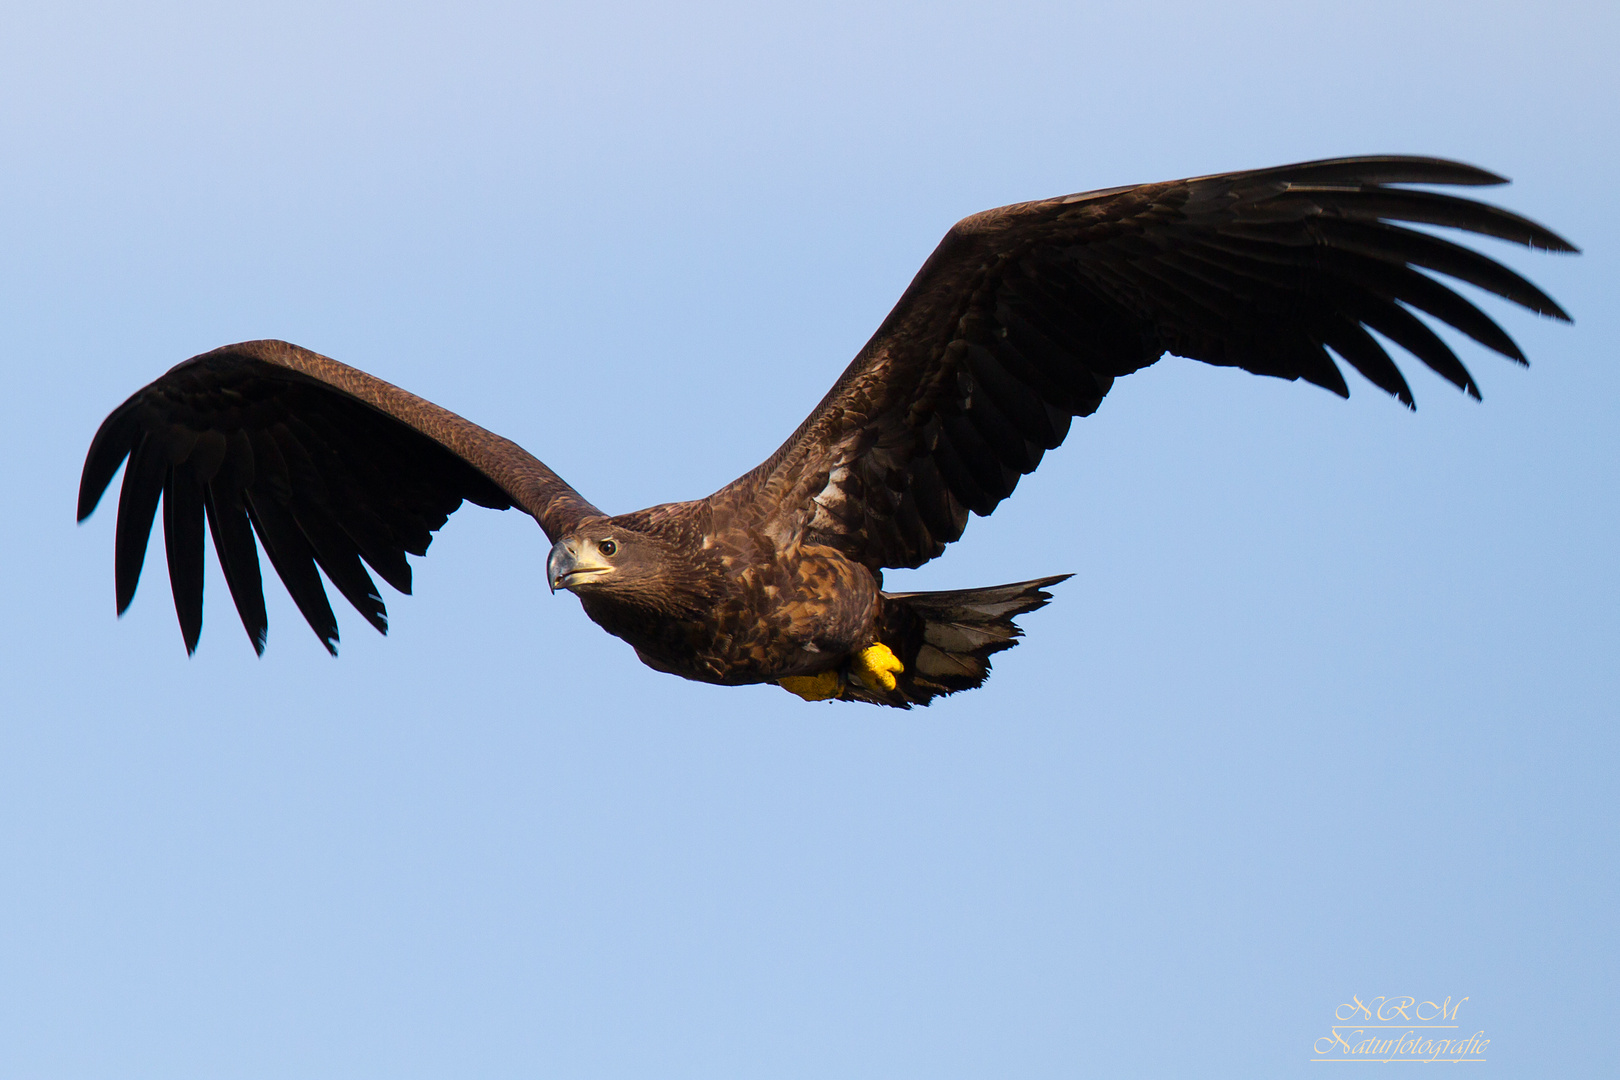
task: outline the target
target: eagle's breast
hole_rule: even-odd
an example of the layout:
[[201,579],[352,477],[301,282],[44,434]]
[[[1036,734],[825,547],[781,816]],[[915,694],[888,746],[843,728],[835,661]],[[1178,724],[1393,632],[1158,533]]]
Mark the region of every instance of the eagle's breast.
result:
[[652,668],[703,682],[736,685],[773,681],[785,676],[812,674],[842,665],[852,652],[871,644],[881,612],[881,596],[872,572],[830,548],[804,547],[785,553],[763,553],[755,544],[728,548],[708,583],[714,603],[698,616],[673,618],[609,611],[590,601],[585,606],[594,620],[635,647],[640,658]]

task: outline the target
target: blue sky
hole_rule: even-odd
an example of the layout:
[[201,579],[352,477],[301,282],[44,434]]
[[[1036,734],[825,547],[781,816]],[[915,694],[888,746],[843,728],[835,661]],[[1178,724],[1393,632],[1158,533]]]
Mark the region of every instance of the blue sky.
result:
[[[659,1077],[1303,1076],[1337,1006],[1354,996],[1464,997],[1495,1076],[1603,1075],[1616,1000],[1617,420],[1616,10],[1601,4],[716,5],[134,4],[10,3],[0,15],[0,355],[5,359],[0,716],[0,1074],[23,1077]],[[908,714],[800,702],[776,688],[714,689],[654,674],[543,583],[544,538],[528,519],[469,508],[451,518],[380,638],[344,608],[342,658],[331,661],[274,583],[268,653],[255,660],[212,564],[202,648],[186,659],[157,556],[127,617],[113,618],[111,506],[76,528],[72,511],[83,451],[105,412],[176,361],[228,341],[281,336],[378,374],[519,441],[609,511],[707,494],[767,456],[827,389],[953,220],[988,206],[1097,187],[1368,151],[1430,153],[1486,165],[1516,182],[1481,194],[1551,225],[1586,250],[1566,259],[1483,243],[1562,301],[1573,328],[1487,303],[1532,358],[1528,372],[1459,344],[1486,397],[1481,406],[1409,362],[1416,415],[1352,375],[1352,398],[1171,359],[1127,379],[1011,499],[935,563],[890,585],[948,589],[1075,571],[984,689]]]

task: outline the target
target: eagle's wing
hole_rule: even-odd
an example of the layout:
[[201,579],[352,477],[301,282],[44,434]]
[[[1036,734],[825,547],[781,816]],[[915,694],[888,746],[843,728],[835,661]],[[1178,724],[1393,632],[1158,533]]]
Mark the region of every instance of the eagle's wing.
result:
[[1349,391],[1331,352],[1410,407],[1413,401],[1405,379],[1369,329],[1385,336],[1474,397],[1480,394],[1467,369],[1413,309],[1426,313],[1517,362],[1524,355],[1495,322],[1424,269],[1468,282],[1550,317],[1569,318],[1552,299],[1517,273],[1469,249],[1391,221],[1455,228],[1555,251],[1576,250],[1555,233],[1507,211],[1455,196],[1388,186],[1394,184],[1499,185],[1504,179],[1465,164],[1415,157],[1366,157],[1325,161],[1094,192],[1004,207],[967,217],[948,232],[879,329],[806,421],[769,460],[710,499],[783,545],[798,541],[829,545],[873,568],[919,566],[961,535],[970,511],[987,516],[1066,434],[1072,417],[1093,413],[1115,378],[1150,364],[1165,352],[1289,379],[1303,378],[1345,396]]
[[464,499],[501,510],[516,505],[530,513],[553,540],[596,510],[546,466],[516,444],[390,384],[320,355],[281,341],[252,341],[220,348],[185,361],[131,397],[104,420],[87,454],[79,494],[78,520],[87,518],[126,457],[115,544],[117,608],[121,615],[134,597],[160,495],[170,579],[186,648],[194,651],[201,633],[205,517],[236,606],[255,649],[263,652],[267,620],[254,532],[304,616],[329,650],[334,651],[339,632],[316,565],[373,626],[386,632],[385,606],[361,559],[402,593],[411,589],[411,570],[404,554],[424,555],[432,535]]

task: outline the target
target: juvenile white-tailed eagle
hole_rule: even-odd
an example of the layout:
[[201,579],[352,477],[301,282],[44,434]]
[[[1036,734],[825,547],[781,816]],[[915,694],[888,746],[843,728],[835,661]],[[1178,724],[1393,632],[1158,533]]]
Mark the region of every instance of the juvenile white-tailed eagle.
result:
[[1454,228],[1556,252],[1576,249],[1546,228],[1495,206],[1400,185],[1493,185],[1504,179],[1469,165],[1417,157],[1359,157],[1112,189],[992,209],[956,223],[834,387],[769,460],[707,498],[609,517],[517,444],[363,372],[280,340],[225,346],[185,361],[129,398],[100,425],[84,465],[77,516],[87,518],[126,457],[115,544],[117,611],[131,604],[161,495],[169,575],[185,646],[194,651],[202,628],[205,519],[233,599],[255,650],[264,650],[267,622],[255,534],[309,624],[334,654],[339,632],[316,566],[376,629],[386,631],[385,607],[365,564],[401,593],[411,591],[410,564],[462,501],[529,512],[553,544],[546,567],[550,586],[575,592],[592,621],[631,644],[649,667],[726,686],[774,681],[801,695],[907,707],[983,683],[993,654],[1016,643],[1015,615],[1043,606],[1057,577],[955,592],[883,593],[881,570],[921,566],[962,534],[970,512],[987,516],[1066,434],[1072,417],[1091,415],[1116,380],[1170,353],[1349,394],[1335,356],[1411,408],[1409,385],[1370,329],[1398,345],[1476,399],[1480,394],[1468,370],[1415,311],[1435,318],[1520,364],[1525,356],[1494,320],[1425,270],[1473,284],[1540,314],[1568,321],[1558,304],[1520,275],[1471,249],[1394,222]]

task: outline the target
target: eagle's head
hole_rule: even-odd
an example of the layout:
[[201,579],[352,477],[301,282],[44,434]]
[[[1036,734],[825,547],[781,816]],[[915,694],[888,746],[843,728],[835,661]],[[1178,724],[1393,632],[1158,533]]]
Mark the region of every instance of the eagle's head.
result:
[[702,603],[691,568],[663,535],[633,527],[619,519],[594,519],[582,524],[554,545],[547,560],[547,580],[553,592],[563,588],[575,593],[590,607],[604,603],[675,615]]

